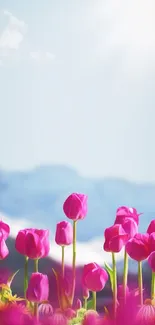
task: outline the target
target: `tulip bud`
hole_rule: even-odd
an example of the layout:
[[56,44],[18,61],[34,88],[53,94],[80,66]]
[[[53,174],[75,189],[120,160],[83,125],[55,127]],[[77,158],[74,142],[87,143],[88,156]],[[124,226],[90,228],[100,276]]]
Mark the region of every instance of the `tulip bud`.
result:
[[77,193],[73,193],[67,198],[63,205],[63,210],[65,214],[68,218],[73,220],[75,221],[79,220],[84,219],[87,213],[87,202],[88,198],[87,195]]
[[56,228],[55,241],[58,245],[62,246],[66,246],[72,244],[73,240],[73,229],[72,225],[68,222],[67,221],[63,221],[59,223],[58,223]]
[[83,285],[83,296],[85,299],[89,299],[89,292],[88,288]]
[[95,292],[100,291],[104,288],[106,283],[108,279],[108,275],[106,271],[100,267],[97,263],[90,263],[86,265],[85,264],[83,271],[83,277],[82,279],[83,285],[87,287],[90,291],[94,291]]
[[133,219],[136,223],[138,226],[139,222],[139,217],[141,214],[142,213],[138,214],[136,209],[134,208],[124,206],[117,208],[116,215],[115,224],[120,224],[124,223],[125,219],[128,218]]
[[144,260],[149,256],[150,250],[149,235],[147,234],[140,234],[138,233],[131,239],[127,242],[126,246],[126,250],[129,256],[133,259],[137,261],[140,261]]
[[18,252],[32,259],[39,259],[47,256],[49,252],[50,248],[49,235],[49,230],[42,230],[30,228],[31,229],[25,229],[18,232],[15,243],[15,247]]
[[26,297],[29,301],[38,303],[43,301],[47,301],[48,300],[49,290],[49,283],[47,275],[41,274],[43,273],[35,272],[37,273],[32,273],[32,274],[29,281],[28,286],[26,293]]
[[124,227],[120,224],[116,224],[106,229],[105,230],[104,234],[105,238],[104,247],[103,247],[105,251],[109,252],[113,252],[115,253],[120,252],[123,247],[127,242],[129,237],[128,235],[123,228]]

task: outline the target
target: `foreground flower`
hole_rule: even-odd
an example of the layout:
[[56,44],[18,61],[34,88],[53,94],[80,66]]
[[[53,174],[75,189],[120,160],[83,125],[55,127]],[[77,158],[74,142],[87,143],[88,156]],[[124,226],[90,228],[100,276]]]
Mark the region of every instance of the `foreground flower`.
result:
[[49,292],[49,285],[48,276],[44,274],[37,272],[36,273],[32,273],[32,274],[29,281],[28,286],[26,293],[26,298],[30,301],[38,303],[41,302],[46,301],[48,300]]
[[65,214],[68,218],[73,220],[76,221],[82,219],[84,219],[87,213],[87,202],[88,198],[86,194],[73,193],[66,199],[63,205],[63,209]]
[[50,247],[49,236],[49,230],[42,230],[30,228],[31,229],[28,229],[20,230],[17,235],[15,243],[15,247],[18,252],[32,259],[39,259],[45,257],[49,254]]
[[116,215],[115,224],[122,224],[125,220],[127,218],[133,219],[137,224],[138,226],[139,222],[139,218],[140,214],[138,214],[137,210],[134,208],[124,206],[117,208]]
[[6,305],[2,308],[0,308],[0,325],[37,325],[36,321],[28,312],[23,305],[11,304],[7,305]]
[[140,324],[145,325],[154,325],[155,323],[155,308],[152,304],[151,301],[148,300],[140,309],[138,313],[137,312],[136,320],[135,324],[138,325]]
[[106,283],[108,279],[108,273],[96,263],[90,263],[86,265],[85,265],[83,270],[83,274],[82,281],[83,286],[87,287],[91,292],[92,290],[93,296],[94,306],[94,310],[96,310],[96,292],[100,291],[104,288]]
[[116,224],[110,227],[105,229],[104,236],[105,238],[104,247],[103,247],[105,251],[110,252],[116,253],[121,251],[121,250],[126,243],[128,239],[128,235],[120,224]]

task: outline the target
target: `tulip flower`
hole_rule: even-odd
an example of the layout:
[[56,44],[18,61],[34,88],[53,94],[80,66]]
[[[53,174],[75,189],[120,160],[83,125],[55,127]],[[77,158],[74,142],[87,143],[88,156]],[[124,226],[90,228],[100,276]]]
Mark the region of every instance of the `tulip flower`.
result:
[[147,232],[149,235],[154,232],[155,232],[155,220],[152,220],[149,225],[147,231]]
[[28,259],[34,259],[35,267],[35,272],[38,272],[38,259],[45,257],[48,255],[50,249],[49,234],[49,230],[42,230],[31,228],[26,229],[22,230],[19,231],[16,238],[15,243],[15,247],[17,251],[21,254],[25,256],[24,277],[24,294],[26,298],[26,291],[28,284]]
[[5,239],[5,235],[0,231],[0,260],[2,260],[6,258],[8,256],[9,252],[9,251],[6,245],[5,241],[4,237]]
[[26,291],[26,296],[27,300],[28,300],[35,303],[34,306],[34,315],[37,316],[38,314],[38,303],[49,300],[48,299],[49,293],[49,283],[47,275],[37,272],[36,273],[32,273],[32,274],[29,281],[27,290]]
[[1,220],[0,223],[0,231],[3,235],[4,240],[6,240],[8,237],[10,233],[10,229],[9,225],[5,223]]
[[83,298],[84,302],[83,307],[85,309],[87,309],[87,301],[89,297],[89,292],[88,288],[84,285],[83,286]]
[[155,251],[154,251],[149,255],[148,259],[148,263],[152,271],[152,275],[151,288],[151,295],[152,299],[155,299]]
[[138,279],[139,285],[140,299],[140,303],[143,304],[143,290],[142,271],[142,261],[146,259],[149,256],[150,250],[149,235],[147,234],[142,234],[138,233],[131,239],[127,242],[126,246],[126,250],[128,254],[130,257],[138,262]]
[[104,288],[106,283],[108,279],[108,275],[106,271],[100,267],[97,263],[90,263],[86,265],[84,265],[82,281],[83,286],[87,287],[93,294],[94,306],[94,310],[96,310],[96,292],[100,291]]
[[62,274],[64,277],[64,250],[65,246],[72,244],[73,240],[73,228],[71,224],[67,221],[61,221],[63,222],[59,222],[56,227],[55,242],[62,247]]
[[115,224],[122,224],[126,218],[129,218],[134,220],[137,224],[138,226],[139,222],[139,217],[141,214],[142,213],[138,214],[136,209],[134,208],[124,206],[117,208],[116,215]]
[[65,201],[63,205],[63,210],[65,214],[69,219],[73,220],[73,259],[72,263],[73,271],[72,292],[72,304],[73,302],[75,289],[76,275],[76,224],[78,220],[80,220],[84,219],[87,213],[87,203],[88,199],[87,195],[76,193],[72,193]]

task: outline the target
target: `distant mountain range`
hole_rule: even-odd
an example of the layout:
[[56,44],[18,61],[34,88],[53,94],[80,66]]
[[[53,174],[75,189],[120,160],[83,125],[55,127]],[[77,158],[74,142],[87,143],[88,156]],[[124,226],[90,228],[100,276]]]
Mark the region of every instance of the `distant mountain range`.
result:
[[104,229],[112,224],[114,220],[116,210],[118,206],[125,205],[135,207],[140,212],[144,213],[141,217],[140,231],[145,231],[149,222],[155,217],[155,184],[137,184],[124,180],[115,178],[93,179],[80,176],[74,169],[61,165],[51,166],[42,166],[29,171],[22,172],[14,171],[11,172],[0,170],[0,211],[12,218],[19,218],[29,220],[41,226],[50,228],[53,234],[55,231],[55,227],[57,222],[65,218],[62,208],[63,202],[68,195],[73,192],[79,192],[87,194],[89,198],[89,211],[87,217],[82,221],[78,223],[78,240],[82,241],[86,241],[94,237],[103,236]]

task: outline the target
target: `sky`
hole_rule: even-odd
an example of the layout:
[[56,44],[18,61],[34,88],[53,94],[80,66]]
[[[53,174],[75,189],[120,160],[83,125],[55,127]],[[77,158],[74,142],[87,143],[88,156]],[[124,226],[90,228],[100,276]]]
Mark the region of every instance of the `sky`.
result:
[[135,181],[155,181],[155,154],[154,150],[155,128],[155,18],[155,4],[154,0],[52,0],[30,0],[24,1],[0,0],[0,167],[5,169],[22,170],[32,168],[37,165],[48,164],[65,164],[76,168],[82,175],[90,177],[120,177]]

